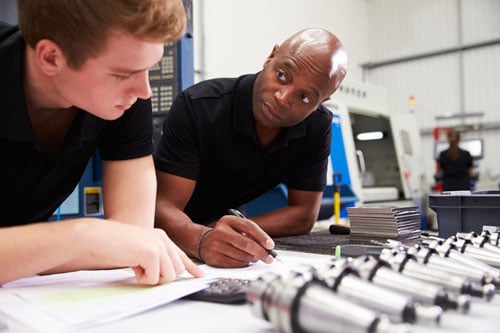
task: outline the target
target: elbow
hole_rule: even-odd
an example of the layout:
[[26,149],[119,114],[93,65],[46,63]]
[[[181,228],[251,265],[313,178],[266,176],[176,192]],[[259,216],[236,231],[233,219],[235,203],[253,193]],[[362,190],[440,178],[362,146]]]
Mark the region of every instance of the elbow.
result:
[[295,224],[294,233],[296,235],[306,234],[311,232],[315,224],[317,215],[307,215],[309,216],[305,216],[302,218],[297,220],[297,223]]
[[316,222],[319,215],[320,206],[317,207],[311,208],[302,211],[301,217],[297,219],[296,228],[296,234],[306,234],[311,232]]
[[304,224],[302,230],[299,231],[298,234],[306,234],[311,232],[314,226],[314,222],[312,223]]

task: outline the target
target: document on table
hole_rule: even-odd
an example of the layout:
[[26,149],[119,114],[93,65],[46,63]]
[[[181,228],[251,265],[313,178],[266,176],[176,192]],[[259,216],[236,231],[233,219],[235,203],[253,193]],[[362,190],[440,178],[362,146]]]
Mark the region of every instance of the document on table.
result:
[[82,271],[76,272],[33,277],[21,279],[3,285],[0,289],[0,311],[37,331],[55,331],[67,329],[71,327],[85,327],[113,321],[148,310],[175,300],[204,288],[208,285],[208,279],[198,279],[181,276],[171,283],[155,286],[146,286],[137,284],[133,272],[129,269],[116,269],[114,270]]
[[313,254],[295,253],[291,251],[278,251],[279,255],[279,260],[275,259],[272,264],[266,264],[260,261],[254,263],[247,267],[241,268],[224,268],[226,269],[217,268],[205,265],[199,266],[205,273],[207,278],[211,277],[216,278],[232,278],[255,279],[266,272],[274,272],[280,274],[294,270],[300,269],[300,267],[309,267],[323,264],[331,260],[332,256],[319,255]]
[[[273,271],[277,272],[286,271],[303,263],[304,259],[297,259],[293,254],[280,255],[284,263],[276,261],[269,265],[262,262],[258,262],[244,268],[226,269],[216,268],[205,265],[199,266],[207,275],[203,278],[193,278],[188,272],[182,275],[172,282],[157,286],[146,286],[137,284],[133,271],[129,269],[82,271],[24,278],[2,285],[0,289],[0,312],[21,323],[36,332],[52,332],[72,330],[98,325],[114,321],[149,310],[168,303],[205,288],[213,279],[221,277],[255,279],[262,274],[268,271]],[[313,261],[307,261],[310,265]]]

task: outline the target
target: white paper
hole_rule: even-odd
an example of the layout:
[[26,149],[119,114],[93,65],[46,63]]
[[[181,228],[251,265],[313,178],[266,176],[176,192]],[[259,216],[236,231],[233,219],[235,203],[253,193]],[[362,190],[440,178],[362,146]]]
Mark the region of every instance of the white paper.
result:
[[112,321],[136,314],[170,302],[202,289],[208,285],[209,278],[197,279],[183,275],[171,283],[155,286],[145,286],[137,284],[133,271],[126,269],[113,270],[85,271],[34,277],[22,279],[3,285],[0,291],[0,310],[10,316],[39,331],[44,331],[45,326],[49,332],[66,327],[85,327]]
[[[145,286],[137,284],[133,271],[129,269],[82,271],[24,278],[3,285],[0,289],[0,311],[31,329],[38,332],[56,332],[80,329],[114,321],[146,311],[158,306],[174,301],[204,288],[216,278],[234,278],[255,279],[268,271],[281,272],[296,268],[304,263],[304,253],[296,256],[291,253],[284,254],[278,251],[280,260],[276,260],[271,264],[258,262],[244,268],[224,269],[201,265],[200,267],[205,273],[205,278],[193,278],[187,272],[172,282],[157,286]],[[327,260],[324,256],[313,256],[307,260],[309,266]]]

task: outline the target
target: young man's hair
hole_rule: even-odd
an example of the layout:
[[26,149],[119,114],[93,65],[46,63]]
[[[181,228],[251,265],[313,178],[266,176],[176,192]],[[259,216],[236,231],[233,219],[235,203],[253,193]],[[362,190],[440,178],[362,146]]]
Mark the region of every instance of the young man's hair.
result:
[[103,48],[111,31],[124,31],[135,37],[152,42],[174,42],[181,38],[186,26],[186,15],[182,0],[18,0],[18,20],[21,33],[29,45],[34,48],[40,39],[49,39],[57,43],[64,53],[70,66],[78,68],[90,57],[97,55]]

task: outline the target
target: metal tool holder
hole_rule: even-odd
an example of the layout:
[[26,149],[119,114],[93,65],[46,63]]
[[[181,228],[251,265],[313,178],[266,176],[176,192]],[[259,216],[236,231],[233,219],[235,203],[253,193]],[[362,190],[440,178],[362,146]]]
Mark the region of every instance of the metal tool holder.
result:
[[440,306],[427,305],[423,305],[417,302],[410,296],[404,295],[362,279],[347,259],[338,259],[333,263],[314,270],[313,274],[316,279],[323,282],[338,295],[378,312],[386,314],[392,322],[402,322],[413,323],[417,322],[438,324],[440,320],[443,310]]
[[404,251],[386,248],[382,250],[379,259],[387,263],[392,269],[400,272],[404,275],[408,276],[442,286],[455,293],[462,294],[467,294],[475,297],[479,297],[489,299],[494,296],[494,286],[490,284],[483,285],[473,282],[469,278],[450,274],[442,270],[438,270],[427,266],[418,262],[414,256]]
[[410,332],[413,324],[439,324],[443,312],[449,310],[468,314],[474,297],[489,301],[493,298],[500,280],[500,269],[480,259],[489,258],[490,246],[496,247],[498,237],[485,233],[480,235],[464,234],[442,239],[435,237],[423,237],[422,245],[406,246],[395,240],[388,240],[377,257],[370,255],[363,255],[353,258],[333,258],[321,265],[310,266],[302,265],[292,268],[286,273],[266,273],[253,282],[247,291],[246,298],[256,316],[272,323],[279,332],[295,333],[318,332]]
[[418,302],[425,305],[436,305],[441,307],[445,310],[456,310],[462,313],[468,313],[470,309],[471,299],[471,295],[456,294],[449,291],[441,285],[434,284],[404,275],[392,269],[384,262],[370,255],[365,255],[352,259],[352,266],[358,273],[360,277],[375,284],[395,291],[399,293],[413,297]]
[[252,312],[258,317],[271,322],[278,331],[287,333],[312,332],[318,332],[384,333],[396,333],[411,332],[410,324],[395,324],[390,321],[387,316],[350,301],[336,294],[322,282],[315,279],[311,274],[295,273],[284,275],[278,275],[271,272],[263,275],[253,283],[247,294],[247,299],[250,304]]

